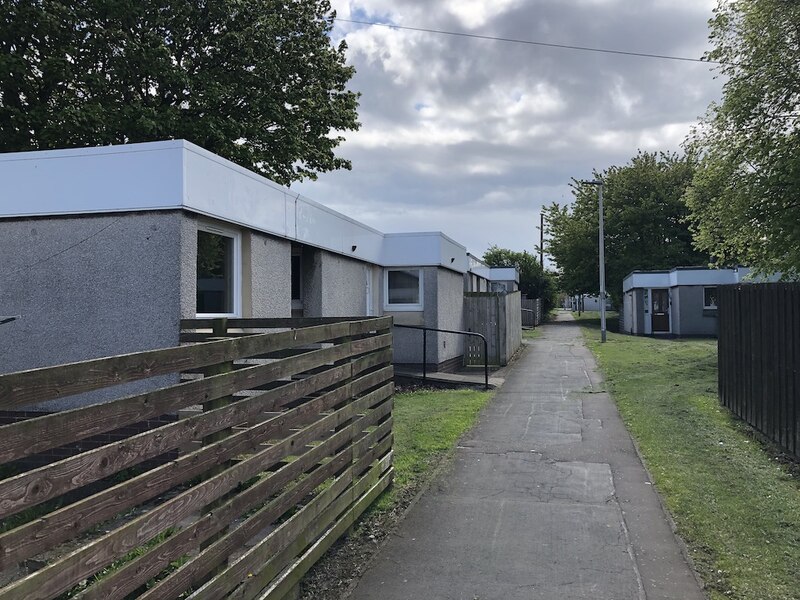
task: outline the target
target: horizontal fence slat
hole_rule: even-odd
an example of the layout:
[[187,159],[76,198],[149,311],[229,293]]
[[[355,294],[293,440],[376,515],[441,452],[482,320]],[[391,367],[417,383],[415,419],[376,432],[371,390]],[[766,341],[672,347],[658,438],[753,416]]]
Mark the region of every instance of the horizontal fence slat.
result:
[[[223,397],[241,389],[251,388],[350,356],[351,352],[344,344],[327,348],[308,351],[301,359],[295,358],[281,360],[265,365],[258,365],[228,373],[188,382],[99,404],[51,414],[7,425],[0,427],[0,464],[34,454],[72,442],[176,411],[187,406]],[[391,342],[390,336],[380,336],[380,341],[368,346],[373,350],[388,346]],[[357,346],[353,354],[364,353],[363,346]],[[45,436],[35,435],[42,428],[49,433]]]
[[[304,574],[315,564],[337,539],[344,535],[357,519],[380,495],[391,484],[393,476],[393,469],[389,468],[372,488],[366,493],[319,539],[261,596],[259,600],[280,600],[286,597]],[[297,552],[287,552],[288,556]],[[288,550],[293,551],[294,547]]]
[[[240,481],[244,481],[271,467],[294,450],[317,438],[322,432],[335,428],[348,420],[360,410],[368,408],[391,394],[391,384],[354,401],[284,440],[257,453],[215,476],[196,485],[110,533],[0,591],[0,598],[24,598],[32,600],[44,600],[66,591],[79,582],[112,562],[118,554],[127,552],[146,542],[168,528],[176,525],[194,511],[218,499],[235,487]],[[236,435],[217,443],[223,444]],[[338,389],[328,395],[334,396]],[[257,427],[242,433],[249,433]]]
[[[20,407],[155,376],[182,373],[183,382],[119,399],[0,426],[0,462],[39,460],[47,450],[67,451],[75,443],[76,455],[26,471],[20,461],[9,468],[23,471],[0,480],[0,517],[16,518],[22,523],[0,534],[0,570],[9,569],[32,557],[47,557],[45,566],[0,587],[0,600],[52,600],[66,593],[80,600],[115,600],[143,594],[145,598],[226,597],[252,598],[283,586],[307,570],[310,558],[341,534],[392,479],[392,317],[350,319],[183,321],[198,344],[104,358],[0,376],[0,409]],[[172,422],[178,409],[201,405],[204,410]],[[211,338],[202,325],[228,335]],[[132,426],[143,432],[120,439]],[[80,443],[94,448],[80,452]]]
[[235,360],[282,349],[331,340],[349,335],[351,323],[338,323],[274,333],[268,333],[185,346],[134,353],[18,372],[0,376],[0,409],[8,410],[119,384]]
[[[286,413],[181,457],[176,460],[48,515],[46,519],[39,519],[0,535],[0,569],[34,555],[48,546],[65,540],[75,534],[152,498],[176,485],[194,478],[216,465],[256,446],[262,436],[300,422],[300,418],[308,418],[309,403],[296,408],[291,414]],[[268,392],[264,395],[285,399],[298,398],[317,390],[321,384],[331,383],[324,376],[313,376],[308,379],[291,384],[294,390],[292,395],[282,388]],[[386,367],[349,383],[350,389],[359,393],[390,377],[391,367]],[[315,406],[335,405],[347,394],[341,388],[315,400]]]

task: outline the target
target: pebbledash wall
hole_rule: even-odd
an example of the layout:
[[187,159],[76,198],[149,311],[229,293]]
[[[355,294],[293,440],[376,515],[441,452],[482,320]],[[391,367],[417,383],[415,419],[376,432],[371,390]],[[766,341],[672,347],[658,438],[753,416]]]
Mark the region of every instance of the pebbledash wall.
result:
[[[464,281],[468,268],[466,248],[439,232],[383,234],[187,142],[180,140],[97,148],[0,154],[0,256],[0,314],[19,317],[1,326],[0,372],[9,372],[114,354],[177,345],[180,319],[197,315],[198,231],[210,231],[234,238],[236,264],[232,268],[236,291],[230,315],[249,317],[393,315],[398,323],[462,330]],[[422,275],[421,297],[416,305],[392,305],[387,297],[387,272],[393,268]],[[440,334],[429,337],[428,363],[443,369],[461,358],[464,341],[455,335]],[[395,330],[395,363],[420,363],[422,352],[419,331]],[[303,291],[299,300],[292,284],[292,267],[303,269],[296,286]]]

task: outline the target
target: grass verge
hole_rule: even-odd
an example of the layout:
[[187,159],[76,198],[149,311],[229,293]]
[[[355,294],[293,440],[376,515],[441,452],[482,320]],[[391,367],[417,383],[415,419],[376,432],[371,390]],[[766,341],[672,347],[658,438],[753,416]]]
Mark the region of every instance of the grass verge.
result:
[[716,388],[716,340],[656,339],[608,333],[608,342],[600,345],[597,313],[585,313],[579,318],[588,344],[598,360],[609,389],[632,436],[636,440],[648,468],[713,599],[732,598],[744,600],[800,600],[800,480],[770,449],[757,441],[749,427],[719,404]]
[[393,486],[373,506],[373,511],[387,510],[399,499],[417,491],[427,480],[437,465],[452,452],[458,440],[475,422],[479,412],[488,401],[493,393],[471,390],[427,390],[396,394],[395,398],[394,415],[394,461],[395,473]]

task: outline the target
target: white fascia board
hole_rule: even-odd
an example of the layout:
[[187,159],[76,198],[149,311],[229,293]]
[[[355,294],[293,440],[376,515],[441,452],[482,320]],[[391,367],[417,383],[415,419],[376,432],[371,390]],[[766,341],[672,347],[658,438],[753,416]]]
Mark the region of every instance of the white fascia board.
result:
[[384,234],[382,261],[383,266],[439,266],[464,274],[468,269],[466,248],[440,232],[418,232],[416,233],[400,233]]
[[670,272],[670,287],[681,286],[718,285],[732,284],[737,282],[736,273],[731,269],[676,269]]
[[463,274],[469,269],[466,248],[440,232],[385,234],[279,185],[262,176],[184,140],[172,140],[100,147],[0,154],[0,218],[152,210],[183,209],[226,222],[307,244],[360,260],[383,266],[440,266]]
[[240,166],[191,144],[186,145],[186,208],[207,215],[324,249],[370,263],[379,264],[383,234],[342,214],[298,194]]
[[[666,288],[670,287],[670,272],[633,272],[623,282],[623,292],[627,292],[631,289],[638,288]],[[629,287],[625,288],[626,282]]]
[[181,208],[183,201],[183,142],[179,140],[142,144],[0,154],[0,217],[21,217],[167,209]]
[[517,268],[501,267],[491,267],[489,278],[492,281],[514,281],[519,284],[519,274]]

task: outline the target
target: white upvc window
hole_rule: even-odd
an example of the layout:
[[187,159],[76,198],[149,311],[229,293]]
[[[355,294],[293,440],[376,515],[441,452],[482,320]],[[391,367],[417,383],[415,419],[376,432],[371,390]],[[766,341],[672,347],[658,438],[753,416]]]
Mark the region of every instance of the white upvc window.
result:
[[423,273],[422,268],[392,268],[384,270],[384,309],[388,311],[422,311],[424,302]]
[[707,286],[703,288],[704,304],[704,309],[709,310],[717,310],[717,286]]
[[197,246],[196,313],[197,317],[241,317],[241,232],[214,224],[198,223]]

